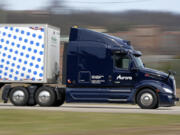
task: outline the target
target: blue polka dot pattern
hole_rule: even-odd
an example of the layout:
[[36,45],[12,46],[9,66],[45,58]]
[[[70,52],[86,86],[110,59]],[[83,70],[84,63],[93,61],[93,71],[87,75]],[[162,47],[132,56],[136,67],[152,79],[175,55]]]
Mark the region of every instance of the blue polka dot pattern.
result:
[[19,41],[22,41],[22,37],[19,37]]
[[13,52],[13,49],[9,49],[10,52]]
[[35,60],[35,56],[30,57],[33,59],[31,60]]
[[29,54],[26,54],[26,58],[29,58]]
[[11,55],[8,55],[8,58],[11,58]]
[[35,76],[37,73],[37,71],[32,72],[34,73]]
[[4,39],[1,39],[1,42],[4,42]]
[[37,49],[36,50],[35,48],[34,53],[37,53]]
[[24,39],[24,42],[27,43],[28,41],[28,39]]
[[39,46],[39,42],[38,43],[37,41],[36,46]]
[[44,59],[44,28],[40,29],[37,26],[37,29],[33,29],[30,27],[13,27],[15,26],[10,27],[6,26],[7,27],[0,27],[0,75],[0,79],[6,80],[25,81],[23,80],[32,81],[43,81],[44,71],[43,63]]
[[10,27],[10,30],[13,31],[13,27]]
[[15,57],[13,57],[13,59],[15,62],[17,58]]
[[25,54],[22,52],[19,54],[22,56]]
[[12,78],[12,74],[11,75],[10,73],[9,78]]
[[29,62],[25,61],[24,60],[24,64],[27,64]]
[[40,62],[41,60],[41,58],[38,58],[37,61]]
[[6,53],[3,53],[4,58],[6,55]]
[[6,44],[9,44],[9,41],[7,39]]
[[34,67],[39,68],[39,65],[38,64]]
[[26,48],[26,46],[22,46],[22,49],[25,50]]
[[30,41],[30,44],[33,45],[34,43],[34,41]]
[[24,30],[23,31],[22,29],[21,34],[24,34]]
[[35,32],[34,34],[33,32],[32,37],[34,37],[35,39],[36,35]]
[[16,37],[18,36],[13,36],[14,39],[18,38]]
[[38,75],[41,77],[43,77],[43,74],[41,73]]
[[28,69],[28,72],[31,73],[31,69]]
[[11,37],[11,34],[8,34],[8,37]]
[[16,32],[19,32],[19,29],[16,29]]
[[16,44],[13,42],[10,44],[13,46]]
[[21,69],[24,71],[27,69],[24,67]]
[[6,32],[3,32],[3,36],[7,35],[6,34]]
[[19,74],[19,71],[14,72],[17,74]]

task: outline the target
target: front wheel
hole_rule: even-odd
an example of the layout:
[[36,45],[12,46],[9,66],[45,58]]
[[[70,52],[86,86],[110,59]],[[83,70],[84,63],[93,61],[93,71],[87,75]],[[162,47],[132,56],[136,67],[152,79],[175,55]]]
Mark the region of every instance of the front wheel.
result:
[[158,108],[158,99],[156,93],[150,89],[145,89],[143,90],[142,90],[138,93],[137,98],[137,104],[143,109],[154,109]]

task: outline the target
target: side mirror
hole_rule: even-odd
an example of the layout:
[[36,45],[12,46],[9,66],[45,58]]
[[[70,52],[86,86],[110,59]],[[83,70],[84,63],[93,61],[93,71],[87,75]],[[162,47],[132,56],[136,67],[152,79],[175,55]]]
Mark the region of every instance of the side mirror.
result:
[[171,70],[168,70],[169,75],[172,75],[170,74],[175,75],[176,75],[176,72]]

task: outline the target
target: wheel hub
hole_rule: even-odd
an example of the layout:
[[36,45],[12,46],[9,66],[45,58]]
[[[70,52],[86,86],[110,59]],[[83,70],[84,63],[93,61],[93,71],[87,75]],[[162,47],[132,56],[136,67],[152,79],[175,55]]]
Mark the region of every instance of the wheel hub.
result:
[[148,106],[152,104],[153,100],[153,96],[149,93],[145,93],[141,95],[141,103],[146,106]]
[[19,90],[18,90],[13,93],[13,97],[12,97],[14,102],[19,103],[23,102],[23,101],[25,97],[25,95],[23,91]]
[[38,98],[41,103],[47,103],[50,99],[50,93],[49,92],[44,90],[45,91],[41,91],[39,94]]

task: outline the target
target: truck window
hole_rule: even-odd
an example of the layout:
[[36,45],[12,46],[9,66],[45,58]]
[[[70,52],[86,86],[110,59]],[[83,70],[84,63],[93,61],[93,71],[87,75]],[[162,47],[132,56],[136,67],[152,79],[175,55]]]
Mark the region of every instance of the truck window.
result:
[[114,54],[114,66],[117,68],[125,70],[128,70],[129,66],[130,59],[129,58],[127,55],[118,54]]

